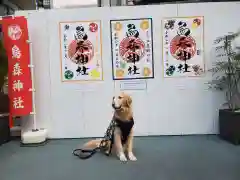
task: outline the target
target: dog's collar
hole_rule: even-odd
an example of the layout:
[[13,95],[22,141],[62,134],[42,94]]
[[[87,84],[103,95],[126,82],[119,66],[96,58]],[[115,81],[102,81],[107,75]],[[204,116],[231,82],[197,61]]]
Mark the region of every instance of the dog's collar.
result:
[[134,121],[134,118],[132,117],[128,120],[124,121],[118,118],[114,117],[116,119],[114,119],[116,122],[127,123]]

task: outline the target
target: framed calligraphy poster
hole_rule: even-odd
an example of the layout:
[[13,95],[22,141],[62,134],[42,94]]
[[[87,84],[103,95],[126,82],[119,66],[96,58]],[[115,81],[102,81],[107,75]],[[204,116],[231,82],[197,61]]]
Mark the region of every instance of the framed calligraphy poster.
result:
[[60,34],[60,40],[61,62],[61,78],[63,82],[70,81],[102,81],[103,79],[102,56],[102,52],[101,21],[76,21],[72,22],[59,22]]
[[204,55],[203,51],[204,49],[204,18],[200,16],[195,17],[189,17],[165,18],[162,23],[163,41],[163,52],[164,72],[164,77],[197,77],[202,75],[205,70]]
[[25,17],[21,16],[17,17],[3,17],[2,22],[3,35],[4,43],[8,58],[8,93],[10,101],[11,106],[10,107],[10,116],[22,116],[31,114],[33,106],[32,101],[32,87],[31,70],[29,66],[30,64],[30,49],[28,41],[28,32],[27,21]]
[[152,30],[152,18],[143,18],[141,19],[132,19],[112,20],[110,21],[111,39],[112,61],[112,66],[113,80],[120,80],[141,79],[147,79],[154,78],[154,66],[153,53]]

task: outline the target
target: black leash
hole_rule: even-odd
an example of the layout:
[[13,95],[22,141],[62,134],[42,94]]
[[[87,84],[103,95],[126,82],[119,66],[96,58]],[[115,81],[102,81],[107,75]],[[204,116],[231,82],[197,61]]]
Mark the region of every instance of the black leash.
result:
[[[115,127],[115,121],[113,118],[108,127],[103,139],[100,143],[100,144],[97,148],[91,149],[76,149],[73,151],[73,155],[79,157],[79,158],[84,160],[89,158],[93,156],[96,152],[100,151],[104,151],[105,155],[109,156],[111,152],[113,143],[113,135]],[[108,144],[109,140],[111,142],[109,147],[108,148]],[[109,150],[106,154],[106,150],[109,148]]]

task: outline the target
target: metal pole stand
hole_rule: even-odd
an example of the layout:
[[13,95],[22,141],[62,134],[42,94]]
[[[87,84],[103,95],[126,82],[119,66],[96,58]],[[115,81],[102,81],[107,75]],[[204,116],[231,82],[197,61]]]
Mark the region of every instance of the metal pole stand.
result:
[[35,68],[33,64],[32,44],[32,43],[29,39],[27,42],[29,44],[30,52],[30,63],[27,67],[31,68],[31,72],[32,88],[28,90],[32,92],[32,106],[33,106],[32,110],[31,115],[33,118],[33,128],[31,131],[23,132],[21,135],[22,143],[21,141],[21,146],[27,146],[27,147],[31,146],[35,147],[41,145],[45,145],[47,138],[47,130],[45,129],[39,129],[37,128],[36,111],[36,106],[35,99],[36,97],[35,92],[36,94],[35,88],[34,69]]

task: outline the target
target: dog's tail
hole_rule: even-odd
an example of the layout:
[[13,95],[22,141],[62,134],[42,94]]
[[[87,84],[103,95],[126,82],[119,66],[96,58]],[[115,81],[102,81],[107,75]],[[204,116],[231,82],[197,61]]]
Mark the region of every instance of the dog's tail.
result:
[[89,141],[82,146],[82,148],[75,149],[73,152],[73,155],[77,156],[82,159],[87,159],[89,158],[96,153],[98,149],[104,150],[101,148],[104,148],[105,154],[108,155],[110,154],[111,148],[111,141],[107,140],[108,141],[101,139],[97,139]]
[[102,140],[103,139],[97,139],[89,141],[83,145],[83,149],[94,149],[99,147]]

